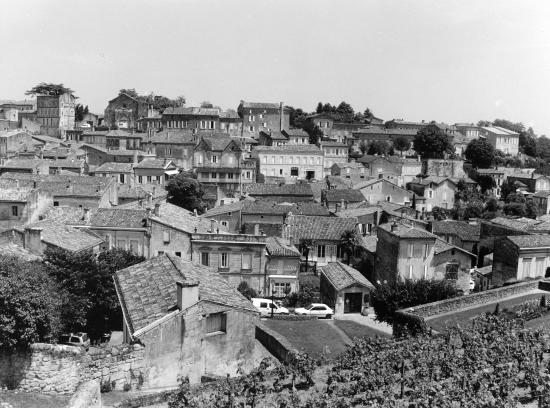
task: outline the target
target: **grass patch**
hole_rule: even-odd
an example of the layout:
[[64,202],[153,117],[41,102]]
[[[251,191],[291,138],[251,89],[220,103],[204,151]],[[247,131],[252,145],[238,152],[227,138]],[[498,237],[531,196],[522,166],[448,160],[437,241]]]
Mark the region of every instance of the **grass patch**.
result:
[[268,320],[261,322],[269,328],[277,332],[286,338],[298,351],[306,353],[313,358],[333,358],[345,351],[346,345],[340,334],[327,322],[318,320],[300,321]]
[[37,393],[30,393],[9,391],[1,392],[0,390],[0,403],[8,403],[14,408],[57,408],[67,406],[72,395],[49,395]]
[[349,337],[353,340],[354,338],[371,337],[379,336],[382,337],[392,337],[386,333],[350,320],[335,320],[334,324],[340,329]]

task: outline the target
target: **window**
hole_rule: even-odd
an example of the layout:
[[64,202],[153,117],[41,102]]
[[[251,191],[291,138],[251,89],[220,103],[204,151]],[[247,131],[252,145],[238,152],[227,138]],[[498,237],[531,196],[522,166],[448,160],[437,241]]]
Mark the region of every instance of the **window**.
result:
[[175,252],[175,254],[177,257],[181,257],[181,252]]
[[53,204],[54,208],[55,207],[59,206],[59,202],[58,201],[54,201]]
[[136,240],[130,240],[129,244],[130,246],[129,250],[131,250],[129,251],[135,254],[139,254],[139,242]]
[[283,169],[280,169],[279,173],[282,177],[283,173]]
[[217,157],[216,155],[212,155],[212,163],[217,163]]
[[117,240],[117,248],[124,249],[126,249],[126,241],[124,240]]
[[292,167],[291,170],[290,175],[292,176],[296,176],[296,178],[299,174],[299,168],[297,167]]
[[323,245],[319,245],[317,248],[317,257],[320,258],[325,258],[325,246]]
[[228,177],[226,178],[230,179],[234,179],[234,174],[232,173],[228,173]]
[[445,278],[451,280],[457,280],[458,278],[458,267],[459,267],[457,263],[450,263],[446,265],[446,273]]
[[213,172],[212,171],[211,176],[212,179],[216,179],[217,177],[217,173]]
[[414,245],[415,244],[409,243],[408,244],[407,250],[408,258],[412,258],[413,257]]
[[164,254],[164,251],[157,251],[157,255],[159,256]]
[[124,174],[120,174],[120,183],[125,183],[125,176]]
[[222,253],[220,254],[219,263],[219,267],[222,268],[228,268],[228,260],[229,256],[228,253]]
[[240,267],[244,270],[250,270],[251,268],[252,259],[252,255],[250,254],[242,254],[242,267]]
[[544,257],[537,257],[536,260],[536,277],[543,277],[544,275]]
[[290,282],[275,282],[273,285],[273,295],[278,296],[286,296],[291,290],[291,286]]
[[152,176],[147,176],[147,182],[150,183],[151,183],[152,179]]
[[207,316],[206,321],[206,331],[208,334],[213,333],[226,333],[226,313],[215,313]]
[[169,230],[165,230],[164,232],[163,230],[163,242],[165,243],[169,243],[170,241],[170,232]]
[[252,132],[254,131],[254,126],[249,126],[249,131]]
[[201,255],[201,264],[205,266],[209,266],[209,253],[205,252],[202,252]]
[[408,272],[408,279],[412,279],[413,275],[413,265],[409,265]]
[[264,121],[261,125],[262,127],[267,128],[267,123],[265,122]]
[[432,190],[428,190],[428,198],[431,198],[429,199],[433,198],[433,192]]
[[227,227],[228,225],[227,221],[221,221],[220,223],[222,226]]
[[426,265],[424,265],[424,270],[423,279],[427,279],[428,273],[428,266]]
[[18,216],[18,207],[16,206],[12,206],[12,216]]
[[250,171],[246,171],[246,178],[249,179],[251,178],[251,174]]

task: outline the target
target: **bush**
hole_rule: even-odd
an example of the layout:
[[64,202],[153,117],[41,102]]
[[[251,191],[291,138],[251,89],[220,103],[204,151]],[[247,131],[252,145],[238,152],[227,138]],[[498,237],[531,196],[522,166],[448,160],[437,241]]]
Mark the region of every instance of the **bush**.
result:
[[0,264],[0,349],[26,348],[30,343],[49,341],[56,338],[60,329],[60,302],[59,297],[55,295],[59,290],[55,282],[47,273],[42,264],[35,262],[26,262],[14,257],[2,257]]
[[238,291],[242,294],[248,299],[255,298],[257,297],[257,293],[254,289],[250,287],[246,281],[241,281],[237,288]]
[[455,297],[459,294],[453,282],[445,280],[440,281],[430,280],[420,280],[416,281],[407,279],[408,280],[399,280],[394,283],[377,285],[375,290],[371,293],[371,301],[378,321],[385,322],[389,324],[393,324],[395,311],[401,309]]
[[311,303],[320,302],[319,278],[315,276],[311,275],[305,275],[299,277],[299,291],[290,293],[283,301],[284,307],[300,307],[309,305]]

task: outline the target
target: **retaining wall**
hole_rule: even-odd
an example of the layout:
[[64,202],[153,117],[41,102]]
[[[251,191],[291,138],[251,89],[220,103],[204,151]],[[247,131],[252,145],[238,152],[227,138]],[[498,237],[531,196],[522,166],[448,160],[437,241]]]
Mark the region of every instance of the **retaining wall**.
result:
[[288,361],[290,354],[297,353],[298,352],[287,339],[276,332],[268,328],[264,325],[257,322],[255,334],[256,339],[274,356],[281,361]]

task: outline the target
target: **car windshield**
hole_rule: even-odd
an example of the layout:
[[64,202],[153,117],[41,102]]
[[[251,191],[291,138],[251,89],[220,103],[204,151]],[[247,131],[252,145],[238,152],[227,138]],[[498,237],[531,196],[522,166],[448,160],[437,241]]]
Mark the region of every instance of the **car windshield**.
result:
[[308,310],[312,310],[314,307],[314,305],[312,304],[309,305],[305,308]]
[[70,336],[68,335],[63,335],[61,336],[60,337],[60,342],[68,342],[70,338]]

